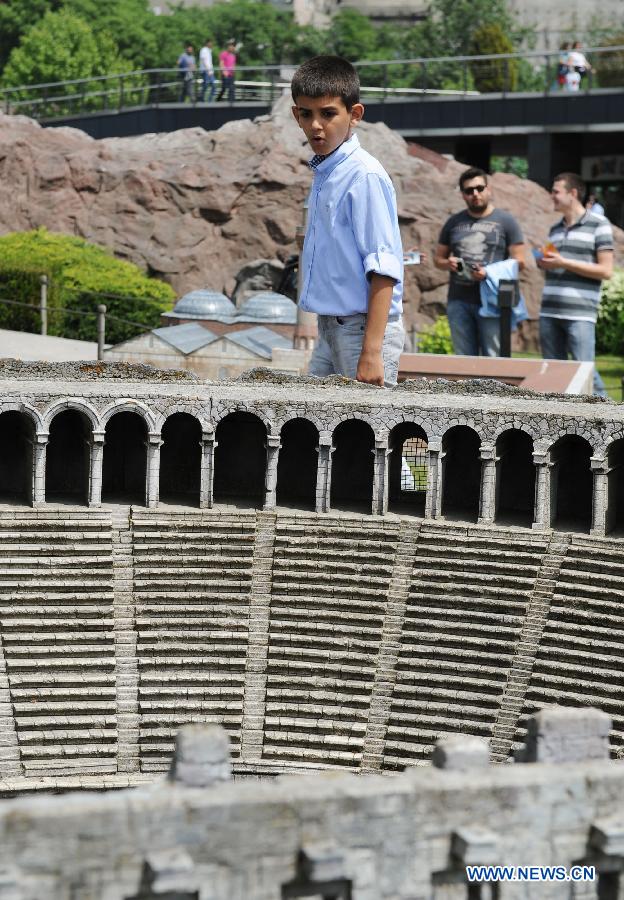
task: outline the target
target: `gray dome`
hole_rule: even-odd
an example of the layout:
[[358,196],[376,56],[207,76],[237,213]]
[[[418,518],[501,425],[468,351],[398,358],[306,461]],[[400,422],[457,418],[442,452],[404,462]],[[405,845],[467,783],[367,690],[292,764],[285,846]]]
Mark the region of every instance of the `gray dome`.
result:
[[267,322],[270,321],[285,324],[296,324],[297,308],[295,303],[287,297],[281,294],[269,291],[263,291],[252,296],[238,309],[238,317]]
[[219,316],[232,316],[236,314],[236,309],[233,303],[223,294],[217,291],[200,289],[186,294],[177,302],[173,310],[173,315],[180,318],[197,319],[209,319]]

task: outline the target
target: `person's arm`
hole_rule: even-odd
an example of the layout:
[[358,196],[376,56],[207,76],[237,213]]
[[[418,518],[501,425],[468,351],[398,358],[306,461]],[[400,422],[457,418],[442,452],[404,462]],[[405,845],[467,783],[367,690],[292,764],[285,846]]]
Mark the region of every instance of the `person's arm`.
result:
[[521,272],[526,268],[525,243],[516,243],[509,246],[509,258],[517,261],[519,265],[519,269]]
[[597,261],[591,263],[578,261],[564,257],[555,252],[545,253],[542,259],[537,262],[538,267],[546,271],[562,268],[573,274],[600,281],[610,279],[613,273],[614,263],[614,254],[612,249],[598,250],[596,256]]
[[362,349],[358,363],[356,375],[356,380],[366,383],[380,386],[384,385],[383,343],[395,282],[391,277],[375,274],[371,274],[367,317]]
[[458,258],[450,254],[450,248],[448,245],[439,243],[435,249],[433,261],[435,267],[441,270],[453,272],[457,271],[457,264]]

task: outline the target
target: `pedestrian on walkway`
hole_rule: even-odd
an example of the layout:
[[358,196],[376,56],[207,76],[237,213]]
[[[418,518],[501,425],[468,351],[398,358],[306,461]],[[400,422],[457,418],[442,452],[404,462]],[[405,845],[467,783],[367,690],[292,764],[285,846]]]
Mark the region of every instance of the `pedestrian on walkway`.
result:
[[187,98],[192,102],[193,100],[193,81],[196,68],[196,63],[192,43],[186,42],[184,52],[178,57],[177,64],[181,85],[179,102],[184,103]]
[[205,42],[200,52],[199,60],[200,64],[200,73],[202,80],[200,98],[200,102],[204,102],[207,88],[210,84],[210,90],[208,102],[212,102],[216,92],[216,81],[214,71],[212,52],[212,41],[209,37]]
[[230,40],[227,45],[227,49],[221,52],[219,56],[220,71],[221,77],[221,86],[217,101],[221,100],[226,90],[228,95],[228,102],[233,103],[235,99],[235,70],[237,61],[235,52],[236,46],[234,40]]

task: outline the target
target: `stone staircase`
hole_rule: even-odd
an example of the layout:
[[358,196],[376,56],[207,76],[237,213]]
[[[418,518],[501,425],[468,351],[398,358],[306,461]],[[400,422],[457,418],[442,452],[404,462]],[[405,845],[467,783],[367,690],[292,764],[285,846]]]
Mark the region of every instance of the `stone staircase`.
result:
[[624,755],[624,558],[619,540],[581,538],[574,535],[566,556],[562,563],[540,645],[537,652],[516,737],[516,745],[524,738],[526,716],[545,704],[554,703],[579,706],[596,706],[613,717],[611,743],[614,755]]
[[116,772],[117,741],[115,695],[115,661],[112,615],[113,591],[110,518],[104,512],[51,510],[3,512],[0,522],[0,629],[22,774],[41,777],[74,771],[103,774]]
[[385,612],[385,607],[397,544],[398,525],[343,517],[307,517],[307,521],[279,519],[276,525],[267,673],[263,760],[358,767],[360,761]]
[[421,528],[407,604],[386,739],[383,768],[395,769],[429,759],[436,738],[451,733],[469,733],[490,738],[524,618],[528,599],[534,586],[547,541],[526,533],[519,535],[501,529],[458,527],[425,523]]
[[140,755],[142,771],[162,771],[167,767],[173,748],[175,734],[182,724],[194,721],[221,723],[229,732],[234,758],[239,752],[248,633],[249,595],[255,531],[255,514],[245,513],[221,515],[212,512],[187,514],[165,513],[140,513],[135,510],[133,516],[134,574],[134,597],[136,608],[137,652],[139,673]]

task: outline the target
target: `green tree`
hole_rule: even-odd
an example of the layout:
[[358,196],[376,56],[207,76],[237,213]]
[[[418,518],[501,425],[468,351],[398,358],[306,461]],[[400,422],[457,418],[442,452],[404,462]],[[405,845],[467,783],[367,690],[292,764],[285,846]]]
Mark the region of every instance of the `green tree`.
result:
[[[614,50],[600,54],[596,54],[593,62],[596,68],[598,84],[602,87],[620,87],[624,86],[624,51],[620,50]],[[624,45],[624,31],[621,31],[617,34],[611,36],[602,42],[602,45],[606,47],[615,47]]]
[[64,10],[80,17],[89,24],[96,35],[110,38],[118,49],[120,56],[129,61],[130,67],[137,70],[156,67],[155,61],[158,45],[156,22],[157,18],[149,7],[148,0],[91,0],[64,0]]
[[[476,60],[470,63],[475,88],[483,93],[491,93],[516,90],[518,79],[518,64],[516,60],[510,59],[497,59],[495,60]],[[481,56],[510,54],[514,52],[514,46],[508,35],[498,23],[489,23],[477,29],[473,34],[470,49],[470,55]]]
[[429,326],[425,326],[417,336],[418,352],[424,353],[447,354],[453,354],[453,349],[450,328],[447,316],[439,316],[433,324]]
[[12,51],[2,77],[3,86],[8,87],[93,77],[127,71],[131,68],[127,62],[122,60],[113,41],[104,33],[95,33],[83,19],[64,10],[48,13],[23,36],[18,47]]
[[23,35],[49,11],[57,11],[62,5],[64,0],[10,0],[10,2],[0,2],[0,34],[3,38],[0,42],[0,72],[3,70],[13,49],[18,45]]

